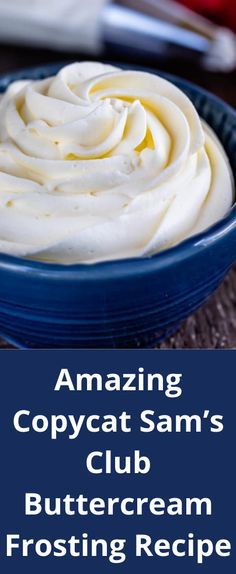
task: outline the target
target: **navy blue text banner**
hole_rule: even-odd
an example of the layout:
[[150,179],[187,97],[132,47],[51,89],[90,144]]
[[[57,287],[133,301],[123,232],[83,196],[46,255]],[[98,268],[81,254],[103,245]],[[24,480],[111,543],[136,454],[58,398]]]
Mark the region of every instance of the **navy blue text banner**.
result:
[[233,574],[236,570],[235,545],[235,407],[236,403],[235,370],[236,351],[0,351],[1,398],[0,408],[0,572],[4,574],[24,573],[89,574],[95,571],[99,574],[141,572],[168,574],[222,573]]

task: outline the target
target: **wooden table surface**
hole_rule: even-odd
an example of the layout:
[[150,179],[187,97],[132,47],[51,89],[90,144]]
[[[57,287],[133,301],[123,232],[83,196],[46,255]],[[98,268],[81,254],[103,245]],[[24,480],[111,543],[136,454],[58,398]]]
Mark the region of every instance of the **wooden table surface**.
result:
[[[161,349],[198,348],[236,348],[236,265],[213,296],[211,296],[203,307],[186,320],[178,332],[160,345]],[[192,64],[174,61],[164,64],[156,60],[151,62],[149,58],[148,64],[152,66],[186,78],[204,87],[228,101],[232,106],[236,107],[236,73],[228,74],[215,74],[201,70]],[[4,46],[0,46],[0,74],[29,66],[34,66],[52,62],[69,60],[73,61],[86,58],[86,55],[70,54],[64,54],[42,50]],[[6,342],[0,339],[0,348],[11,348]],[[136,63],[130,54],[125,56],[126,62]],[[108,61],[111,54],[105,53],[104,56]]]

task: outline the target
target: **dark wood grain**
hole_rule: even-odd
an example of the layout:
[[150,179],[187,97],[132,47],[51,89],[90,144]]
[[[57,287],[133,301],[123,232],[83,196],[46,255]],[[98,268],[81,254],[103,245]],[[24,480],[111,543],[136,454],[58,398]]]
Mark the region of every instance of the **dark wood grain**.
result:
[[[162,349],[201,348],[221,349],[228,348],[236,348],[236,266],[228,275],[215,294],[211,296],[205,305],[185,321],[179,331],[158,347]],[[195,82],[220,96],[236,108],[236,74],[213,74],[199,69],[188,63],[173,61],[167,65],[160,61],[153,61],[141,61],[158,69],[162,69],[188,79]],[[24,48],[0,46],[0,73],[9,72],[16,69],[57,61],[83,59],[86,55],[56,53],[43,50],[36,50]],[[11,348],[6,342],[0,339],[0,348]],[[104,58],[113,60],[115,54],[105,53]],[[126,55],[126,61],[137,64],[130,55]]]
[[160,345],[162,349],[172,348],[176,349],[185,348],[210,348],[214,349],[219,348],[236,348],[236,267],[234,267],[220,287],[197,312],[186,320],[178,332]]

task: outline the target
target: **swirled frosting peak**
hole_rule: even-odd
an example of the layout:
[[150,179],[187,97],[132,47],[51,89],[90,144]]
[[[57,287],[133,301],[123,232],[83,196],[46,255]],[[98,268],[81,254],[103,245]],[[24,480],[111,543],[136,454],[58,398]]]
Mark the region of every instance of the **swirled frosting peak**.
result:
[[221,145],[207,125],[201,121],[191,101],[171,83],[155,75],[137,71],[126,71],[110,66],[97,63],[83,62],[64,67],[56,76],[40,81],[15,81],[1,99],[0,108],[0,251],[12,255],[68,264],[78,262],[89,262],[152,254],[176,244],[188,236],[205,229],[227,213],[233,203],[233,188],[229,164]]

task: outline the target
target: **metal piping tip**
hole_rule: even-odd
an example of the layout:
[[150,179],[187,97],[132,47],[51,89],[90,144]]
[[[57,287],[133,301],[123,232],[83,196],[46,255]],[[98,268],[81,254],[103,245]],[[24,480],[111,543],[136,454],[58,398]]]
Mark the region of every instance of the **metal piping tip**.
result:
[[215,33],[214,37],[203,59],[203,65],[208,69],[214,71],[229,72],[233,71],[236,67],[236,38],[235,34],[226,28],[219,28]]
[[105,42],[118,46],[142,50],[147,53],[166,57],[175,55],[175,50],[179,56],[187,56],[189,52],[198,59],[205,68],[213,71],[230,72],[236,67],[236,35],[228,29],[216,26],[204,18],[196,15],[191,11],[182,7],[171,0],[166,0],[165,5],[156,0],[154,4],[152,0],[137,1],[136,3],[143,10],[136,10],[132,8],[133,0],[126,0],[129,5],[125,5],[125,0],[108,3],[104,9],[103,18],[103,30]]

